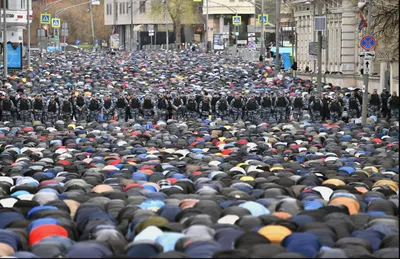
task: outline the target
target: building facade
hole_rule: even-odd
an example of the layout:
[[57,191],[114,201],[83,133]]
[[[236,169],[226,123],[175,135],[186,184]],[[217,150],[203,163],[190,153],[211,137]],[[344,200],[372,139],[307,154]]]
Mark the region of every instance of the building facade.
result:
[[[166,22],[168,25],[169,39],[169,43],[175,43],[175,36],[173,32],[173,26],[172,21],[168,14],[168,20],[160,18],[155,18],[151,16],[152,2],[157,0],[104,0],[105,2],[104,9],[105,21],[105,25],[114,26],[114,32],[118,34],[120,45],[125,46],[126,49],[138,49],[139,46],[154,44],[160,45],[166,43]],[[203,26],[199,20],[199,24],[193,24],[184,26],[182,34],[182,41],[185,42],[201,41],[201,36],[204,32]],[[149,34],[149,31],[154,31],[154,35]]]
[[[240,34],[236,37],[240,40],[247,40],[248,25],[254,25],[254,18],[255,8],[253,3],[248,1],[240,0],[203,0],[203,15],[206,16],[208,12],[208,19],[207,23],[209,32],[208,35],[208,41],[213,42],[213,34],[224,34],[224,38],[227,40],[235,40],[235,31]],[[241,24],[237,26],[232,25],[232,17],[237,15],[241,17]]]
[[[323,34],[324,40],[324,48],[322,54],[322,71],[341,72],[344,74],[354,74],[359,72],[359,51],[358,42],[361,35],[358,31],[358,10],[351,0],[323,0],[322,4],[323,15],[326,15],[326,30]],[[296,56],[299,69],[304,70],[307,65],[313,71],[317,70],[315,61],[316,57],[309,54],[309,46],[310,42],[317,42],[317,33],[314,32],[314,18],[316,11],[316,7],[315,3],[307,7],[304,0],[292,0],[295,16],[297,35],[297,47]]]
[[[27,11],[28,1],[30,1],[30,23],[33,16],[32,13],[32,0],[6,0],[6,14],[7,32],[6,30],[7,36],[7,41],[14,42],[23,43],[23,31],[26,27],[28,18],[27,15]],[[1,24],[1,28],[3,28],[3,1],[0,1],[1,18],[0,20]],[[3,37],[1,33],[1,37],[0,41],[3,42]]]
[[[306,0],[292,0],[291,3],[293,9],[296,26],[296,60],[300,71],[304,72],[307,66],[312,71],[317,71],[316,62],[316,56],[309,55],[309,46],[310,42],[317,42],[317,33],[314,32],[314,20],[316,5],[316,1],[321,1],[323,14],[326,16],[326,30],[323,34],[322,67],[322,73],[329,72],[338,72],[342,74],[338,75],[327,75],[328,81],[333,81],[342,86],[350,86],[363,87],[362,74],[363,62],[360,56],[362,49],[359,44],[361,38],[366,35],[366,29],[358,31],[358,25],[360,21],[359,10],[357,6],[357,1],[349,0],[311,0],[311,5],[306,6]],[[382,90],[383,88],[394,89],[398,86],[398,80],[394,79],[399,75],[397,70],[398,62],[396,62],[388,68],[386,63],[376,60],[372,63],[370,78],[375,82],[374,87]],[[391,69],[388,77],[388,69]],[[384,44],[383,41],[377,44]]]

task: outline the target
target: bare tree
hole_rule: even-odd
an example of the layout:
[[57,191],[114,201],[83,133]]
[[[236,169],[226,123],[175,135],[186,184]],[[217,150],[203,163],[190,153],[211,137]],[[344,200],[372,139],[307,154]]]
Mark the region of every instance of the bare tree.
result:
[[371,3],[373,3],[372,19],[372,23],[368,24],[371,28],[373,34],[377,39],[377,45],[376,49],[377,55],[377,59],[384,61],[390,61],[399,60],[399,43],[398,43],[400,34],[399,33],[399,21],[400,7],[398,1],[384,0],[375,0]]
[[[196,3],[193,2],[193,0],[168,0],[168,13],[171,18],[173,25],[173,30],[175,33],[177,43],[181,43],[181,31],[184,24],[196,24],[198,16],[197,13],[198,8],[196,8]],[[151,11],[150,16],[155,19],[162,21],[165,19],[165,3],[162,1],[152,1],[151,6]]]

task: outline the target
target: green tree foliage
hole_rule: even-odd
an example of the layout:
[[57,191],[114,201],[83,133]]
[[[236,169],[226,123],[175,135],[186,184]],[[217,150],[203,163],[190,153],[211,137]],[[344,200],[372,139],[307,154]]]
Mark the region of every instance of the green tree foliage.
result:
[[[181,43],[181,33],[183,25],[188,24],[194,24],[197,22],[198,12],[198,8],[196,7],[196,3],[191,0],[168,0],[168,8],[169,22],[172,22],[173,26],[173,30],[175,33],[177,43]],[[156,0],[151,2],[151,8],[150,17],[155,20],[160,21],[165,21],[165,2]]]

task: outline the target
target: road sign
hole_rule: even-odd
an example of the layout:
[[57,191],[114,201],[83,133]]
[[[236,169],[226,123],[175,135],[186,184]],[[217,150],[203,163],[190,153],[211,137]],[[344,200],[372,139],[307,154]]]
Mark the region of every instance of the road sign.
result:
[[370,57],[374,58],[375,56],[375,51],[369,51],[367,52],[361,52],[360,55],[361,58],[372,58]]
[[363,69],[364,71],[363,70],[364,74],[365,74],[369,75],[370,73],[372,61],[369,57],[368,59],[364,59]]
[[46,31],[44,29],[40,28],[38,28],[37,31],[37,37],[40,38],[45,38],[46,36]]
[[316,56],[318,52],[318,42],[309,42],[309,55],[311,55]]
[[51,22],[51,15],[49,14],[41,14],[40,19],[40,23],[43,24],[50,24]]
[[235,25],[241,25],[241,16],[233,16],[232,19],[232,24]]
[[51,18],[51,23],[53,28],[60,28],[61,26],[61,20],[58,18],[53,18],[52,20]]
[[80,43],[81,43],[79,39],[77,39],[76,42],[75,46],[76,45],[80,45]]
[[69,37],[67,36],[69,36],[68,29],[61,29],[61,36]]
[[66,22],[64,22],[61,24],[62,26],[61,25],[62,29],[68,29],[68,23]]
[[254,48],[255,46],[255,42],[254,41],[250,41],[249,40],[248,45],[250,48]]
[[369,35],[365,35],[360,41],[360,47],[366,51],[373,50],[375,48],[376,44],[376,40],[373,36]]
[[258,16],[258,23],[261,24],[264,22],[264,24],[268,24],[268,14],[264,14],[263,19],[260,13]]

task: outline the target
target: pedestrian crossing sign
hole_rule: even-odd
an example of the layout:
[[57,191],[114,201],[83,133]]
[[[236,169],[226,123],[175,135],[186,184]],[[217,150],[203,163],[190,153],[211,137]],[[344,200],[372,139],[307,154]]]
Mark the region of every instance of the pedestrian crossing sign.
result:
[[43,24],[50,24],[51,20],[51,14],[41,14],[40,19],[40,23]]
[[262,16],[260,13],[258,16],[258,23],[261,24],[268,24],[268,14],[264,14],[262,18]]
[[61,26],[61,22],[59,18],[53,18],[52,20],[51,18],[52,27],[55,28],[60,28]]
[[241,25],[241,16],[234,16],[233,15],[232,20],[233,25]]

